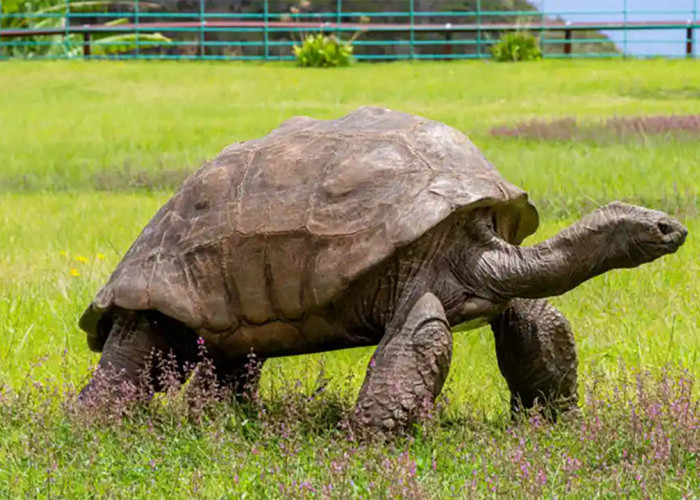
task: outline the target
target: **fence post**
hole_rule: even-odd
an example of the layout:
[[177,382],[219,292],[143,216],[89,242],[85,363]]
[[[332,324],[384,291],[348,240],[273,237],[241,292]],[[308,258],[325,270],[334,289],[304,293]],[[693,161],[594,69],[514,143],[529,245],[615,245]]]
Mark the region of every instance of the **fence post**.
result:
[[415,5],[414,0],[410,0],[410,58],[413,59],[415,55],[414,49],[415,35],[415,30],[414,32],[415,24]]
[[540,19],[540,25],[539,46],[542,53],[542,58],[546,57],[545,50],[545,45],[544,41],[545,37],[545,31],[544,27],[546,20],[546,4],[545,0],[542,0],[541,12]]
[[627,14],[628,14],[627,7],[627,0],[623,0],[623,17],[624,21],[623,36],[623,57],[626,58],[627,56],[628,43]]
[[264,0],[264,29],[263,27],[264,33],[264,59],[267,60],[269,59],[269,35],[268,31],[269,13],[269,0]]
[[140,17],[139,0],[134,0],[135,18],[136,44],[135,53],[135,57],[138,59],[140,56],[140,29],[139,25],[140,21]]
[[2,0],[0,0],[0,60],[4,59],[3,58],[3,39],[1,34],[2,28],[2,11],[3,13],[2,6]]
[[336,37],[339,41],[340,40],[342,34],[340,29],[342,20],[342,0],[337,0],[336,5]]
[[[693,3],[693,12],[692,27],[695,27],[695,23],[696,25],[698,21],[698,0],[694,0]],[[694,58],[694,52],[692,47],[691,46],[690,56]],[[691,34],[692,36],[692,32],[691,30]]]
[[476,22],[477,24],[477,58],[481,60],[482,53],[481,48],[482,50],[481,29],[481,0],[477,0],[476,8],[477,10]]
[[693,26],[690,22],[686,32],[686,55],[689,59],[693,56],[694,34]]
[[83,33],[83,55],[84,59],[89,59],[91,55],[91,36],[90,32],[86,31],[84,32]]
[[205,14],[205,3],[204,5],[205,0],[199,0],[199,16],[200,32],[199,41],[200,53],[200,57],[206,56],[205,37],[205,24],[206,22],[204,14]]
[[70,41],[70,0],[65,0],[65,21],[64,44],[65,48],[67,45],[69,52],[72,48],[72,45]]
[[444,54],[446,55],[445,60],[449,61],[453,59],[450,57],[453,53],[452,38],[451,23],[447,23],[445,27],[445,41]]

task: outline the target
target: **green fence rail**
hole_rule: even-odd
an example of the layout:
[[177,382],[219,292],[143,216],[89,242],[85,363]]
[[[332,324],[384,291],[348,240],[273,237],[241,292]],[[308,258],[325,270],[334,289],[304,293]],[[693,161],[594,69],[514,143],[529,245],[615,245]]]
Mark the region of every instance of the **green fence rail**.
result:
[[228,59],[249,60],[293,60],[292,47],[309,33],[324,32],[345,39],[359,35],[354,42],[356,59],[363,60],[432,59],[464,59],[490,57],[490,46],[505,32],[527,28],[538,35],[545,57],[609,57],[644,56],[697,57],[700,53],[693,38],[700,25],[699,0],[677,0],[666,2],[666,9],[645,9],[640,7],[650,2],[627,0],[605,2],[606,9],[584,9],[581,2],[549,1],[558,5],[575,4],[576,9],[549,9],[543,0],[538,3],[524,0],[388,0],[301,0],[296,2],[268,0],[0,0],[0,58]]

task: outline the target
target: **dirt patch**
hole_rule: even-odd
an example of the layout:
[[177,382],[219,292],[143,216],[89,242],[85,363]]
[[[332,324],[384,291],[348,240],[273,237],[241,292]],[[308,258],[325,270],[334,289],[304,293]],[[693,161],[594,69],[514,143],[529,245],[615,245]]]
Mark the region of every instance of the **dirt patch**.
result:
[[583,141],[601,143],[621,142],[646,139],[653,136],[682,140],[700,140],[700,115],[671,115],[663,116],[613,117],[600,122],[588,123],[580,123],[575,117],[567,117],[551,120],[533,120],[519,123],[513,126],[506,125],[493,128],[489,131],[493,137],[519,138],[542,141]]

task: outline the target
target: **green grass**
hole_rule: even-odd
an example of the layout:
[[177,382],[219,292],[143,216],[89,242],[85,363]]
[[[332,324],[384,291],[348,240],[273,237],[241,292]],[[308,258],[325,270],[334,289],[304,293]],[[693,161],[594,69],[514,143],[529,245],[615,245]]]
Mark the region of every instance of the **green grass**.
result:
[[[538,200],[557,193],[571,198],[633,196],[642,185],[656,197],[673,193],[674,182],[685,179],[680,188],[696,188],[698,180],[691,174],[700,154],[693,145],[660,144],[652,149],[644,145],[591,148],[547,144],[529,147],[490,138],[488,128],[524,119],[573,115],[590,119],[617,114],[700,113],[700,100],[688,97],[687,91],[700,76],[700,70],[690,61],[659,61],[643,62],[547,62],[518,65],[503,65],[483,63],[362,65],[325,71],[275,65],[148,63],[85,64],[81,62],[35,64],[4,62],[0,81],[6,90],[0,94],[0,150],[4,152],[0,186],[12,190],[84,190],[96,187],[129,186],[125,179],[139,172],[172,172],[193,168],[231,142],[261,136],[295,113],[322,118],[334,118],[361,105],[379,105],[424,115],[447,123],[469,134],[509,179],[529,189]],[[117,171],[126,175],[98,174]],[[154,175],[156,183],[167,179]]]
[[[262,386],[267,415],[243,415],[239,408],[218,407],[200,424],[159,406],[118,423],[87,423],[64,406],[63,388],[82,385],[96,356],[89,352],[76,320],[132,241],[183,176],[231,142],[261,136],[295,113],[330,119],[367,103],[417,113],[445,122],[467,133],[508,179],[528,190],[541,210],[543,223],[533,242],[554,233],[596,204],[622,198],[676,214],[690,227],[688,242],[678,253],[638,269],[608,273],[555,300],[576,330],[583,383],[599,382],[601,392],[612,390],[627,371],[621,364],[650,370],[657,377],[665,365],[684,366],[694,378],[700,373],[697,244],[700,142],[659,138],[621,143],[538,142],[491,137],[489,128],[535,118],[572,116],[591,121],[615,115],[700,113],[700,99],[688,90],[700,77],[700,66],[689,61],[545,62],[526,64],[450,63],[363,65],[324,71],[281,65],[181,63],[48,63],[4,62],[0,70],[0,332],[0,386],[5,386],[0,415],[0,492],[8,496],[230,496],[310,496],[309,485],[321,496],[397,497],[587,495],[679,496],[700,487],[693,450],[694,426],[683,436],[666,420],[662,427],[675,446],[670,458],[652,458],[662,448],[651,417],[649,438],[639,437],[629,398],[597,410],[595,398],[586,401],[587,414],[598,415],[606,432],[589,440],[579,424],[507,429],[507,389],[498,372],[491,334],[487,329],[458,333],[443,411],[425,430],[390,443],[358,444],[334,428],[341,414],[348,414],[372,350],[362,349],[275,360],[266,367]],[[329,380],[326,399],[314,402],[296,401],[313,391],[322,366]],[[534,470],[526,477],[520,472],[522,456],[548,477],[543,485]],[[561,468],[564,452],[583,463],[576,474]]]

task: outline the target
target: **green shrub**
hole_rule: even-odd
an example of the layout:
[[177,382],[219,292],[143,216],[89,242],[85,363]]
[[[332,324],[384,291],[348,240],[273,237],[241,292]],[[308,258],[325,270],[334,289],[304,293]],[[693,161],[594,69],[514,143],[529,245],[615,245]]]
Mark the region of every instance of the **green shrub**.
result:
[[[90,13],[105,12],[115,3],[111,0],[0,0],[0,29],[22,29],[63,28],[69,25],[69,14],[86,15]],[[69,35],[28,36],[14,39],[16,43],[12,43],[0,48],[0,56],[24,58],[41,57],[65,57],[70,58],[83,57],[84,45],[82,35],[73,33]],[[124,33],[120,34],[92,33],[91,53],[100,56],[129,52],[139,48],[146,49],[169,44],[171,40],[159,33]],[[103,24],[106,25],[127,24],[128,18],[120,18]],[[152,7],[156,4],[141,1],[141,7]]]
[[515,32],[504,33],[496,44],[492,46],[491,50],[493,58],[500,62],[509,62],[538,60],[542,58],[542,53],[539,44],[539,40],[532,33],[525,31],[517,31]]
[[353,48],[350,43],[339,41],[333,36],[328,36],[320,33],[307,35],[304,39],[301,46],[295,45],[293,48],[298,64],[303,67],[325,67],[346,66],[350,64],[352,60]]

